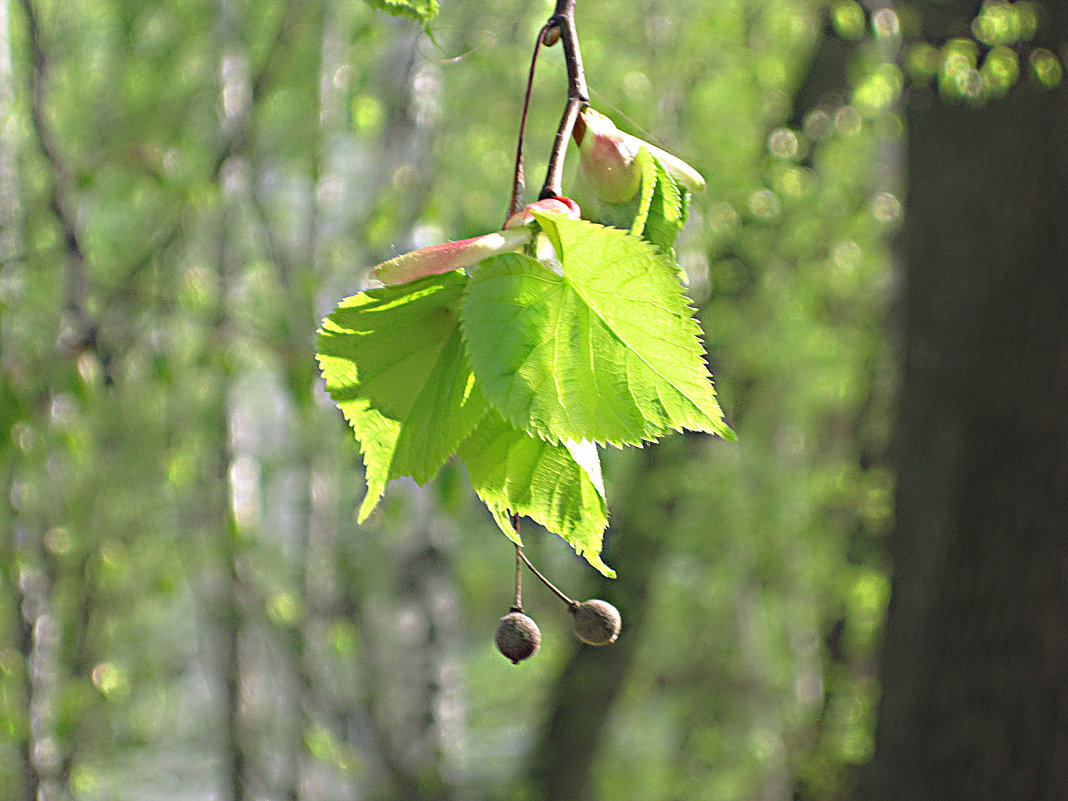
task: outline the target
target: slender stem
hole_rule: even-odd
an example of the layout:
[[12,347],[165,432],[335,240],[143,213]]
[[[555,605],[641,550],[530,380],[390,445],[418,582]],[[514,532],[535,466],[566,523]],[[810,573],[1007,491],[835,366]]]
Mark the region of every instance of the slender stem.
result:
[[569,99],[555,137],[553,147],[548,166],[545,182],[539,195],[539,199],[562,196],[562,176],[567,143],[584,102],[575,100]]
[[517,546],[517,554],[534,574],[538,578],[555,594],[570,607],[576,607],[580,604],[571,599],[546,578],[531,562],[520,547]]
[[[589,102],[589,98],[574,20],[574,10],[575,0],[557,0],[554,14],[546,24],[559,29],[563,45],[568,79],[568,100],[557,131],[549,161],[545,180],[539,198],[547,198],[562,194],[561,184],[564,161],[567,145],[579,113]],[[539,42],[543,34],[539,33]]]
[[[522,586],[521,569],[522,565],[521,556],[521,545],[515,544],[516,558],[515,596],[512,611],[522,611]],[[513,523],[518,529],[518,515],[513,517]]]
[[512,193],[509,208],[508,217],[514,215],[523,204],[523,198],[525,187],[523,156],[523,150],[525,126],[527,120],[537,59],[547,31],[553,26],[551,21],[546,23],[538,33],[530,64],[518,137],[515,162]]
[[556,7],[553,18],[549,21],[554,25],[559,26],[564,49],[566,67],[568,76],[569,98],[576,98],[584,102],[589,102],[589,93],[585,78],[574,19],[575,0],[557,0]]

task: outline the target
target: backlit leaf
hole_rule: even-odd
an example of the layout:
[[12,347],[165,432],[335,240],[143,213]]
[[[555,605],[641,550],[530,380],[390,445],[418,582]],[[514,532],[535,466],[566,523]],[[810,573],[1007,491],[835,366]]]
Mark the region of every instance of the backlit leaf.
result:
[[422,484],[431,479],[488,409],[465,358],[458,323],[458,308],[467,277],[457,271],[404,285],[373,290],[345,299],[323,322],[319,334],[318,357],[329,395],[339,406],[352,427],[364,457],[368,490],[358,515],[361,521],[367,517],[391,479],[409,475]]
[[700,331],[676,277],[675,266],[649,244],[624,231],[555,215],[536,215],[559,254],[563,276],[524,254],[508,254],[485,260],[470,279],[461,313],[468,354],[483,391],[510,424],[554,442],[587,439],[597,443],[640,444],[673,430],[690,429],[734,437],[723,422],[699,338]]
[[461,445],[458,454],[467,467],[472,487],[490,509],[496,521],[506,536],[521,545],[509,520],[509,511],[528,517],[564,539],[597,570],[612,578],[616,574],[600,560],[603,533],[607,523],[607,510],[596,451],[592,443],[553,444],[518,429],[508,423],[495,411],[490,411]]

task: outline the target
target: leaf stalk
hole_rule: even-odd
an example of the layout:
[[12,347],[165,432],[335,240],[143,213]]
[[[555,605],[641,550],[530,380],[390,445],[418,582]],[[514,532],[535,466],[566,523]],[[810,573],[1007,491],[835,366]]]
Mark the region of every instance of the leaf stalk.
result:
[[521,546],[516,546],[517,557],[522,560],[533,573],[539,579],[556,595],[567,604],[569,608],[577,608],[579,604],[565,594],[543,575],[533,564],[525,554]]

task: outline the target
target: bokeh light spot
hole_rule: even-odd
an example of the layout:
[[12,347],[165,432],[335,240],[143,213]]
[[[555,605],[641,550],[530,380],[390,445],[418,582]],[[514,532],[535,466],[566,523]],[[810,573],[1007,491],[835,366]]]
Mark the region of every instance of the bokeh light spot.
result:
[[781,206],[780,202],[776,194],[773,191],[766,189],[755,191],[748,200],[748,206],[750,211],[754,217],[765,220],[769,220],[774,218],[779,214]]
[[67,553],[72,549],[74,542],[69,530],[64,527],[54,527],[47,530],[43,537],[43,543],[47,551],[55,555],[62,555]]
[[835,116],[835,126],[837,130],[846,135],[851,136],[855,135],[861,131],[862,127],[862,119],[856,108],[850,105],[844,105],[837,110]]
[[854,41],[863,36],[866,26],[866,15],[860,4],[851,0],[834,4],[832,11],[832,21],[836,34],[846,40]]
[[707,214],[708,223],[712,230],[718,233],[726,233],[736,228],[739,222],[739,217],[737,212],[732,205],[724,201],[714,204],[709,210]]
[[799,148],[798,136],[792,131],[786,128],[777,128],[769,135],[768,142],[768,150],[773,156],[783,159],[791,159],[797,156]]
[[940,72],[943,61],[943,56],[937,48],[927,43],[920,43],[909,46],[904,57],[905,68],[909,76],[914,82],[923,84],[928,82]]
[[1019,15],[1015,8],[1008,3],[998,0],[994,2],[985,2],[979,14],[973,19],[971,26],[972,33],[978,41],[991,46],[1014,44],[1019,38],[1020,30]]
[[829,114],[824,109],[816,109],[809,113],[806,117],[803,124],[803,129],[806,135],[812,140],[821,141],[826,139],[833,135],[834,129],[834,122]]
[[875,34],[880,37],[886,37],[897,36],[900,32],[900,23],[896,12],[890,8],[881,8],[873,14],[872,23],[872,27]]
[[901,204],[897,197],[893,194],[889,192],[881,192],[874,197],[872,203],[872,212],[874,217],[881,222],[886,223],[894,222],[900,218],[902,209]]
[[102,662],[93,667],[90,675],[92,683],[105,698],[112,700],[127,695],[129,691],[129,680],[125,670],[111,662]]
[[1029,59],[1031,68],[1036,79],[1042,86],[1049,89],[1056,88],[1061,82],[1063,75],[1063,68],[1057,56],[1052,52],[1044,48],[1036,48],[1031,54]]

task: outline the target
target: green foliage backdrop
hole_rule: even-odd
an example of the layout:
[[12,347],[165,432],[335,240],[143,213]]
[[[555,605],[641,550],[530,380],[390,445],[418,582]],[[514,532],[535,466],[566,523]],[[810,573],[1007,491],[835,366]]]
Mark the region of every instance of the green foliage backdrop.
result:
[[[270,798],[552,798],[539,764],[574,764],[583,797],[661,799],[838,798],[872,748],[873,655],[888,589],[878,545],[889,524],[891,479],[882,465],[894,379],[882,326],[894,286],[886,242],[900,211],[895,163],[901,138],[896,34],[861,36],[847,74],[817,57],[835,14],[815,2],[578,2],[577,21],[594,104],[628,130],[687,158],[709,181],[676,245],[704,329],[720,400],[738,442],[687,434],[632,454],[608,450],[604,463],[611,518],[604,557],[621,578],[597,580],[559,539],[524,531],[528,552],[576,597],[605,597],[624,611],[621,642],[592,656],[572,639],[556,599],[531,587],[525,600],[544,631],[543,651],[517,669],[493,652],[492,633],[510,603],[513,554],[454,462],[425,490],[397,481],[367,523],[354,522],[365,490],[358,452],[320,384],[312,348],[319,320],[339,300],[367,287],[369,266],[414,247],[498,230],[507,210],[513,150],[530,47],[552,4],[446,2],[428,25],[360,3],[307,0],[156,2],[137,0],[23,0],[0,3],[0,305],[0,799]],[[558,47],[542,54],[528,127],[528,170],[539,176],[564,100],[563,66]],[[572,706],[602,724],[593,742],[557,738],[552,722]],[[601,675],[611,693],[578,683]]]

